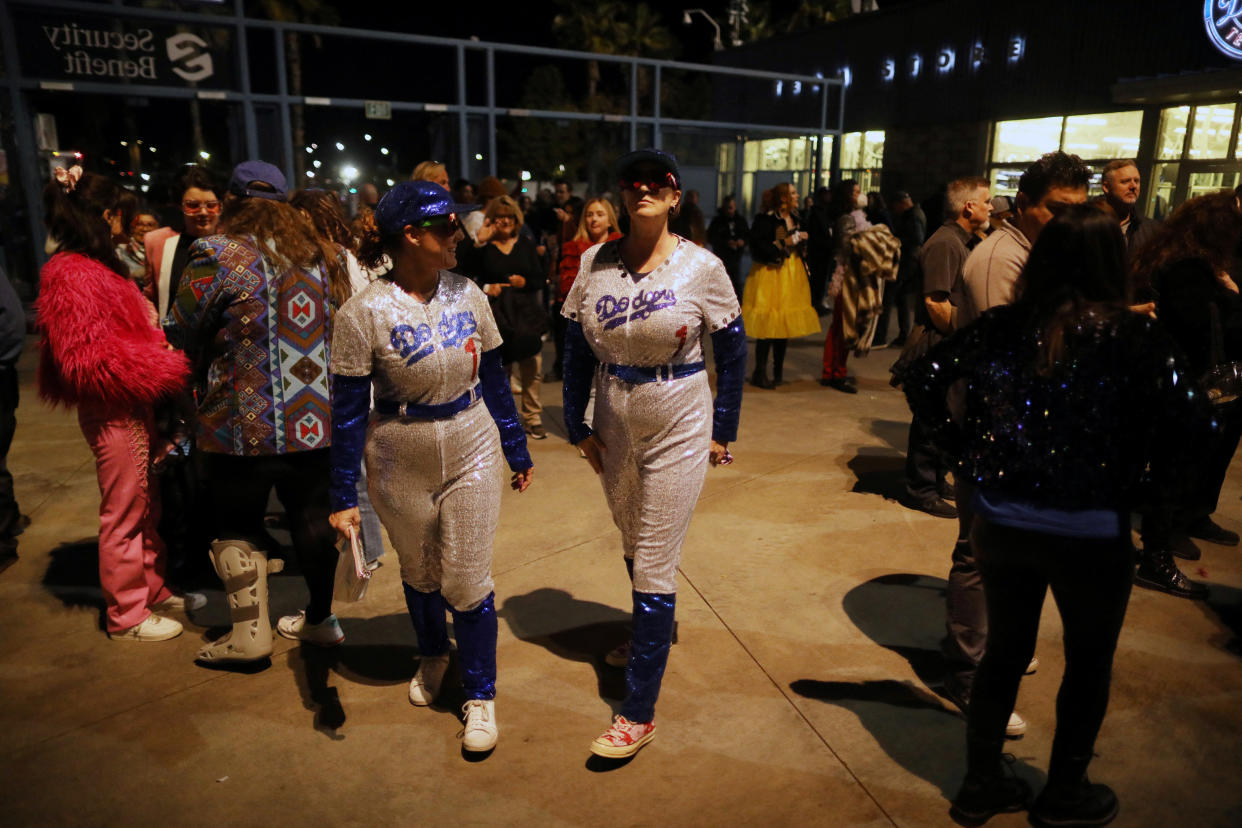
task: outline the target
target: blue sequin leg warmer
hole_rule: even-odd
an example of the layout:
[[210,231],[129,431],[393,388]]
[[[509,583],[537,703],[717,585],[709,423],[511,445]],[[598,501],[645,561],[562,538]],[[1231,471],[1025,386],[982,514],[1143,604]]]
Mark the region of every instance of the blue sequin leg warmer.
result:
[[460,671],[464,690],[468,699],[493,699],[495,695],[496,674],[497,618],[494,606],[494,592],[474,609],[463,612],[451,608],[458,647]]
[[449,644],[445,612],[446,606],[440,591],[421,592],[403,582],[405,598],[412,624],[415,632],[421,656],[437,656],[446,654],[449,650]]
[[649,722],[654,720],[654,710],[670,649],[674,622],[676,595],[647,593],[633,591],[633,628],[632,647],[626,673],[627,697],[621,709],[621,715],[633,722]]

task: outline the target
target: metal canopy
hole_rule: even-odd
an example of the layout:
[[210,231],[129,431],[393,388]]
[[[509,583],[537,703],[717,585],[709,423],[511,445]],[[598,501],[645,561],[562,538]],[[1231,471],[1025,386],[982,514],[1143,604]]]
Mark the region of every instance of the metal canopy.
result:
[[[843,80],[768,71],[394,32],[263,20],[246,17],[244,0],[233,0],[231,14],[214,14],[62,0],[0,0],[0,36],[5,55],[5,83],[12,102],[20,181],[28,202],[33,239],[43,235],[38,158],[25,92],[33,90],[124,96],[139,94],[155,98],[223,100],[240,104],[247,156],[257,157],[259,143],[255,104],[274,105],[278,108],[286,178],[294,180],[290,107],[297,104],[359,110],[364,106],[365,98],[298,96],[289,94],[284,33],[352,37],[377,42],[455,48],[455,102],[447,103],[407,100],[391,100],[392,111],[428,111],[456,115],[459,170],[468,170],[470,151],[468,116],[484,116],[487,121],[487,153],[489,173],[497,175],[496,118],[502,116],[548,119],[629,123],[630,149],[637,148],[639,127],[651,127],[653,144],[660,145],[664,127],[770,134],[804,134],[815,131],[815,169],[824,169],[822,135],[841,135],[845,88]],[[66,12],[233,30],[237,41],[234,59],[235,89],[204,89],[187,86],[71,80],[26,70],[21,64],[13,16],[15,9],[40,13]],[[662,114],[659,90],[662,71],[698,71],[710,76],[800,82],[819,92],[819,128],[678,118]],[[495,55],[506,54],[589,61],[630,67],[628,115],[500,107],[495,104]],[[250,68],[246,59],[248,34],[255,31],[274,32],[277,93],[257,93],[251,90]],[[487,103],[480,105],[467,103],[466,58],[468,51],[485,54]],[[640,114],[637,75],[640,66],[650,69],[654,76],[652,114]],[[839,89],[835,125],[828,124],[829,91]]]

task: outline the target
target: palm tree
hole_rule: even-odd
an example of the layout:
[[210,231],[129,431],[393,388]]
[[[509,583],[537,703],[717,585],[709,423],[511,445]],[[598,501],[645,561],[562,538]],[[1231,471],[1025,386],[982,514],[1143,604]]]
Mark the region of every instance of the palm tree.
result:
[[[622,4],[605,0],[594,3],[575,2],[575,0],[556,0],[560,9],[553,19],[553,28],[566,48],[580,49],[588,52],[610,54],[614,52],[613,28],[622,8]],[[594,99],[598,92],[600,77],[600,68],[598,60],[589,60],[587,65],[588,79],[587,100]]]
[[[259,7],[262,15],[277,22],[295,22],[333,25],[339,22],[339,17],[332,4],[323,0],[260,0]],[[289,87],[288,92],[294,98],[302,98],[302,67],[301,40],[296,32],[287,32],[285,37]],[[304,104],[299,101],[291,105],[292,139],[294,148],[304,146],[306,141],[305,130]],[[296,181],[301,181],[305,173],[305,158],[301,152],[294,151],[292,160],[295,168]],[[321,38],[316,35],[311,38],[317,49],[321,43]]]

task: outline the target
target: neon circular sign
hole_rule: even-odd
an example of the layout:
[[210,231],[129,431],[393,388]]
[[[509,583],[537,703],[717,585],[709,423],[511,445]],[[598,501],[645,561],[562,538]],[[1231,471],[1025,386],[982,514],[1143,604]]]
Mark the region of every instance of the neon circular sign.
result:
[[1236,60],[1242,60],[1242,0],[1204,0],[1204,23],[1213,45],[1223,54]]

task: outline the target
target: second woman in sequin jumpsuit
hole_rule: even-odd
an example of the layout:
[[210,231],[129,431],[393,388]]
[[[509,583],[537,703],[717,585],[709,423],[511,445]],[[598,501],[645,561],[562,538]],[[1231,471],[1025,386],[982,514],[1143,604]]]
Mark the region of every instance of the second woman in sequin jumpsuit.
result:
[[[629,236],[591,248],[582,255],[580,272],[561,311],[568,320],[564,370],[564,407],[569,438],[581,449],[601,479],[632,577],[633,637],[626,671],[627,697],[612,727],[592,743],[591,752],[614,759],[632,755],[654,736],[654,708],[671,643],[679,555],[708,466],[730,462],[726,444],[735,439],[745,364],[746,343],[737,300],[720,259],[668,231],[668,220],[681,195],[675,159],[655,149],[626,155],[617,163],[631,224]],[[711,335],[719,382],[714,411],[703,359],[702,340]],[[597,390],[593,428],[585,423],[585,409],[592,382]]]

